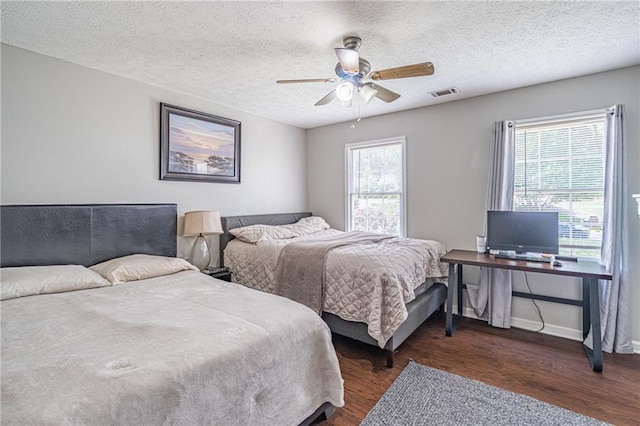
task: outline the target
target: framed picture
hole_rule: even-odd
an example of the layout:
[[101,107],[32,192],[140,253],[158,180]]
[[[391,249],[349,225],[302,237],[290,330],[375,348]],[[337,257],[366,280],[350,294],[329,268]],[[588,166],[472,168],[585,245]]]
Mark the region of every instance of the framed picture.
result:
[[162,103],[160,107],[161,111],[161,155],[160,180],[169,180],[198,181],[229,183],[240,183],[240,156],[241,122]]

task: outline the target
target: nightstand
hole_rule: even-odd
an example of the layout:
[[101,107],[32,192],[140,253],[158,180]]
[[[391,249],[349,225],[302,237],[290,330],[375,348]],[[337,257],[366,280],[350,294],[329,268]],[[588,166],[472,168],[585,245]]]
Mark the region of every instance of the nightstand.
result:
[[206,270],[202,272],[214,278],[220,279],[226,281],[231,282],[231,278],[232,274],[231,271],[214,272],[210,272]]

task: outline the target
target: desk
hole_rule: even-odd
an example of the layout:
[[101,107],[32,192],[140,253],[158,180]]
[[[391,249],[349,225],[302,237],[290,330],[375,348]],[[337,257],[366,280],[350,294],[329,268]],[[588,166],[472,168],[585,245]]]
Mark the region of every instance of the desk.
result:
[[[581,301],[577,301],[533,295],[535,298],[560,303],[582,306],[583,317],[582,332],[585,339],[591,326],[593,337],[593,350],[585,346],[586,353],[593,371],[601,372],[603,367],[598,280],[612,280],[612,276],[599,263],[592,261],[580,261],[576,262],[564,261],[562,266],[556,267],[548,263],[526,261],[495,258],[489,254],[480,254],[474,251],[458,250],[451,250],[439,260],[449,263],[449,267],[446,322],[446,336],[452,336],[462,318],[462,275],[463,265],[471,265],[483,267],[559,275],[582,278],[583,286],[583,296]],[[457,319],[453,315],[453,303],[454,287],[457,287]]]

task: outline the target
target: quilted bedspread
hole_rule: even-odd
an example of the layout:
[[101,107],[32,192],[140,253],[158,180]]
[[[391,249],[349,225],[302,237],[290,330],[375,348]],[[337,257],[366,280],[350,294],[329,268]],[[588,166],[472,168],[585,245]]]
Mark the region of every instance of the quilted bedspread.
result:
[[[377,244],[343,246],[330,251],[326,260],[324,305],[323,310],[339,316],[344,320],[362,322],[368,324],[368,333],[382,348],[407,317],[406,304],[415,298],[414,290],[426,281],[445,282],[448,274],[448,264],[439,262],[440,257],[446,253],[446,247],[438,241],[406,238],[388,238]],[[268,240],[255,244],[245,243],[235,239],[228,244],[224,253],[225,263],[233,272],[233,280],[246,286],[273,294],[275,287],[276,267],[282,246],[300,240],[333,237],[344,233],[333,229],[323,231],[295,238]]]

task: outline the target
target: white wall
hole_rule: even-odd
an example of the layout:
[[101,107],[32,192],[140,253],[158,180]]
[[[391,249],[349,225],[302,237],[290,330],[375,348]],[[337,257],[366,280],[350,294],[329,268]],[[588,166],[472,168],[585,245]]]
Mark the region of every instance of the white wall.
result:
[[[41,203],[46,204],[88,203],[177,203],[180,219],[186,210],[216,210],[225,215],[303,211],[306,206],[305,130],[272,121],[196,98],[83,67],[3,44],[1,54],[1,119],[1,204]],[[159,180],[159,102],[164,102],[236,120],[242,122],[241,184],[163,181]],[[208,237],[212,248],[215,265],[217,254],[217,237]],[[188,249],[190,241],[180,238],[179,254]]]
[[[348,143],[405,135],[407,140],[408,237],[440,239],[448,248],[475,249],[475,236],[483,231],[486,187],[493,121],[536,117],[608,107],[619,102],[626,105],[628,151],[626,169],[629,196],[625,201],[630,223],[629,242],[629,266],[632,291],[632,335],[638,349],[640,344],[640,220],[632,194],[640,192],[640,153],[639,132],[640,66],[619,70],[545,84],[362,120],[352,129],[351,122],[313,129],[307,132],[308,206],[311,211],[325,217],[334,227],[343,228],[345,219],[344,145]],[[581,326],[581,309],[570,306],[539,302],[547,327],[546,332],[577,339]],[[562,297],[581,298],[581,287],[576,279],[551,277],[538,274],[528,274],[532,292]],[[515,298],[513,305],[514,325],[536,329],[539,322],[538,315],[530,300]],[[527,291],[520,275],[516,280],[516,290]],[[477,279],[473,269],[464,280],[471,282]]]

